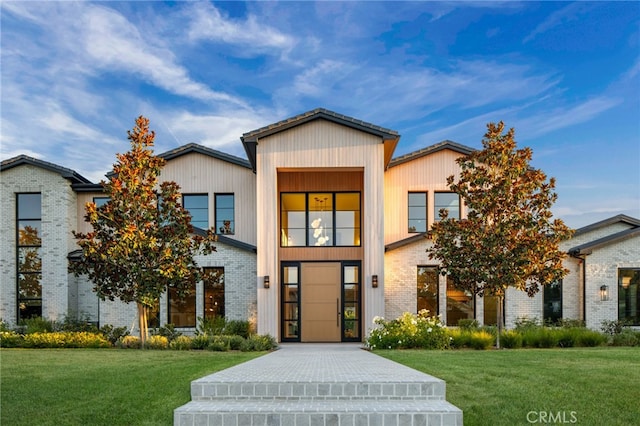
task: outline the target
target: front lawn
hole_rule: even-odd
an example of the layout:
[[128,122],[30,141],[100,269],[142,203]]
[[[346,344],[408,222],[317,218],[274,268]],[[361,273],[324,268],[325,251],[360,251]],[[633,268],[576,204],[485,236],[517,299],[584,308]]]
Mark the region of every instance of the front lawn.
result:
[[638,398],[640,387],[640,347],[544,349],[499,350],[479,351],[468,350],[454,351],[396,350],[376,351],[375,353],[447,381],[447,400],[463,410],[465,426],[482,425],[576,424],[581,425],[626,425],[637,424],[640,417],[640,403]]
[[0,349],[0,425],[171,425],[173,421],[173,410],[190,401],[190,381],[264,354],[253,352],[167,351],[144,350],[91,349]]

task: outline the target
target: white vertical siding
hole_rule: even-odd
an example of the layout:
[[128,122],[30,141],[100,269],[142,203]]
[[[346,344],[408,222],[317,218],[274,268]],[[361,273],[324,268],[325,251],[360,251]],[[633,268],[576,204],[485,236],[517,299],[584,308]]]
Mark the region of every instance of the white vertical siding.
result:
[[[364,324],[370,323],[373,316],[384,314],[384,280],[383,276],[384,248],[383,242],[384,228],[383,210],[379,207],[384,204],[384,147],[381,138],[324,120],[317,120],[287,130],[258,141],[256,166],[257,170],[257,234],[258,258],[257,262],[258,310],[258,332],[279,336],[278,320],[279,312],[278,297],[279,271],[278,249],[279,245],[278,222],[277,172],[279,168],[295,169],[314,168],[364,168],[363,234],[364,238],[363,281],[366,287],[363,293],[364,305]],[[372,289],[370,283],[372,274],[378,274],[380,282],[378,289]],[[262,277],[266,275],[271,276],[271,289],[263,289]]]

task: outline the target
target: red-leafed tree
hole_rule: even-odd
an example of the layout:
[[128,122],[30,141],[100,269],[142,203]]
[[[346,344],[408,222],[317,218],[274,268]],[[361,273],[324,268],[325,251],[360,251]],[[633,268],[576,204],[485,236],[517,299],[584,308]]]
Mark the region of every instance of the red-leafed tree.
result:
[[563,267],[562,262],[566,254],[559,249],[559,243],[571,236],[573,232],[559,219],[552,220],[551,208],[557,198],[554,177],[549,180],[543,172],[530,166],[532,152],[530,148],[516,149],[513,127],[504,134],[504,123],[488,123],[487,131],[482,142],[483,148],[457,160],[461,170],[457,181],[454,176],[448,177],[447,182],[451,190],[459,195],[468,209],[467,219],[458,220],[447,218],[446,209],[440,212],[440,221],[433,225],[433,246],[428,251],[430,258],[441,261],[443,273],[447,274],[457,288],[469,291],[475,295],[497,295],[498,305],[498,337],[503,327],[502,307],[506,288],[511,287],[524,291],[530,296],[536,295],[540,288],[563,278],[569,272]]
[[70,262],[70,269],[76,276],[85,275],[93,282],[95,291],[102,300],[113,300],[117,298],[126,303],[135,302],[137,306],[141,341],[145,342],[148,332],[148,311],[168,288],[175,289],[178,296],[185,297],[195,282],[202,280],[202,272],[194,258],[197,254],[208,254],[214,251],[215,236],[210,229],[205,237],[194,235],[189,212],[181,206],[179,187],[175,182],[159,182],[159,176],[166,160],[153,154],[155,132],[149,130],[149,120],[140,115],[133,130],[127,132],[132,147],[126,154],[117,154],[117,161],[107,181],[100,182],[110,201],[99,207],[93,202],[87,202],[85,220],[93,227],[90,233],[73,233],[83,253],[80,260]]

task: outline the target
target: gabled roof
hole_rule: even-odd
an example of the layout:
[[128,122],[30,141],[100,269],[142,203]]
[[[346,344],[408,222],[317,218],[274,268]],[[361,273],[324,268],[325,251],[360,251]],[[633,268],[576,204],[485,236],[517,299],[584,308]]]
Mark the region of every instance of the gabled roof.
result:
[[468,155],[475,151],[475,149],[449,140],[445,140],[435,144],[419,150],[395,158],[389,163],[389,167],[393,167],[443,150],[448,149],[460,153],[464,155]]
[[594,249],[596,249],[615,243],[621,242],[628,239],[640,236],[640,227],[632,228],[616,233],[607,236],[572,248],[567,251],[573,256],[582,255],[587,255],[592,253]]
[[243,134],[241,139],[250,162],[254,171],[256,166],[256,147],[259,140],[272,135],[292,128],[318,119],[321,119],[329,121],[380,137],[384,143],[390,143],[389,149],[385,148],[385,164],[389,162],[400,137],[396,131],[378,126],[322,108],[321,107],[269,125]]
[[420,233],[404,239],[385,245],[385,252],[391,251],[426,239],[431,239],[431,235],[429,231],[424,233]]
[[242,167],[251,168],[250,163],[245,159],[238,157],[216,150],[194,143],[190,143],[174,149],[157,155],[167,161],[191,153],[197,153],[227,162],[238,165]]
[[68,180],[73,184],[80,183],[86,184],[91,182],[73,170],[48,162],[25,155],[20,155],[6,160],[5,160],[0,163],[0,171],[4,171],[16,167],[23,165],[29,165],[51,171],[59,174],[64,178]]
[[640,227],[640,220],[634,218],[623,214],[619,214],[610,218],[585,226],[576,230],[573,237],[583,234],[619,223],[627,224],[633,227]]

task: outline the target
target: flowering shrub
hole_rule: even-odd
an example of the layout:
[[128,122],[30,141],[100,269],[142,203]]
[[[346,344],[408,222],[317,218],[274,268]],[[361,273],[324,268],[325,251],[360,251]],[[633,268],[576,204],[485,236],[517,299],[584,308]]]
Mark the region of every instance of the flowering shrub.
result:
[[152,335],[146,340],[145,344],[148,349],[167,349],[169,346],[169,340],[167,337],[160,335]]
[[177,350],[187,350],[191,349],[192,341],[192,339],[188,336],[181,335],[172,340],[169,345],[170,349]]
[[111,347],[110,342],[101,334],[86,332],[56,332],[48,333],[38,332],[24,335],[22,346],[26,348],[94,348]]
[[141,342],[139,337],[130,335],[127,335],[122,338],[118,341],[118,345],[119,347],[127,349],[131,348],[138,349],[141,347]]
[[380,317],[374,317],[374,324],[379,326],[371,331],[369,338],[367,340],[367,346],[372,349],[418,348],[427,349],[446,349],[449,345],[449,339],[446,332],[446,329],[437,316],[429,316],[428,310],[421,310],[417,315],[407,312],[404,313],[395,320],[387,321]]
[[21,347],[23,344],[23,336],[12,331],[0,331],[0,347],[6,348],[10,348]]

